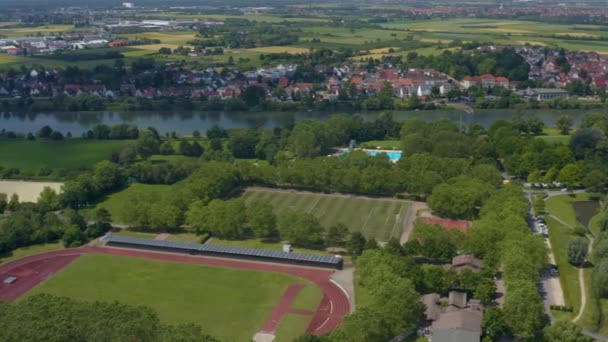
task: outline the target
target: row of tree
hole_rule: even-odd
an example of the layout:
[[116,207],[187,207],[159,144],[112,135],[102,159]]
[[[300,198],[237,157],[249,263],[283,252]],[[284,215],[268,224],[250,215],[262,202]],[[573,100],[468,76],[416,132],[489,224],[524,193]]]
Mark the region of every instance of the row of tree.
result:
[[137,307],[118,303],[88,302],[77,301],[64,297],[57,297],[45,294],[40,294],[16,302],[0,302],[0,328],[3,340],[12,341],[135,341],[167,342],[169,341],[212,342],[218,341],[203,332],[200,326],[191,323],[175,325],[162,324],[156,313],[150,308],[141,306]]

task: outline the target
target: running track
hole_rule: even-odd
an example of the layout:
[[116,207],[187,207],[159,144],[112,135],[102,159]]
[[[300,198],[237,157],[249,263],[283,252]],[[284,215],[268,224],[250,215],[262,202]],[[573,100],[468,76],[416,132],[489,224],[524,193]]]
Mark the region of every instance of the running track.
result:
[[323,334],[333,330],[340,324],[344,316],[350,313],[350,306],[349,299],[341,289],[330,281],[331,271],[327,270],[268,263],[242,261],[233,259],[228,259],[155,252],[140,250],[87,246],[86,247],[48,252],[25,257],[6,264],[0,265],[0,281],[11,275],[18,276],[18,281],[11,285],[0,284],[0,300],[10,301],[14,300],[57,272],[81,255],[86,254],[102,254],[151,259],[165,261],[176,262],[268,272],[281,273],[305,279],[313,283],[323,291],[323,298],[306,332],[318,335]]

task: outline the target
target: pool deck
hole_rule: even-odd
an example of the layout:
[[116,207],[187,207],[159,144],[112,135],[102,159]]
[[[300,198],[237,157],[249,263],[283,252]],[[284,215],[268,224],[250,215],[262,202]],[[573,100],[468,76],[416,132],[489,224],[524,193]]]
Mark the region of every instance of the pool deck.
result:
[[[368,153],[369,152],[379,153],[383,153],[388,155],[391,162],[395,163],[400,160],[403,153],[401,150],[376,149],[362,148],[356,148],[352,150],[351,150],[347,148],[339,148],[335,155],[342,155],[351,151],[358,150]],[[390,153],[399,153],[400,157],[396,159],[391,158],[389,154]]]

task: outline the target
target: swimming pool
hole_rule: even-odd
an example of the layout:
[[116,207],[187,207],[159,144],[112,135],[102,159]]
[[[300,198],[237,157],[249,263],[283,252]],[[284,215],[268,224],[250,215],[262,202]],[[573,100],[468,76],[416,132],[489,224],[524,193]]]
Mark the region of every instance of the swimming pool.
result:
[[[384,150],[377,151],[375,150],[370,150],[364,149],[363,151],[367,154],[371,156],[375,156],[379,154],[385,154],[389,157],[390,161],[395,162],[401,159],[402,155],[402,151]],[[342,155],[350,152],[349,150],[345,149],[344,149],[340,151],[341,156]]]

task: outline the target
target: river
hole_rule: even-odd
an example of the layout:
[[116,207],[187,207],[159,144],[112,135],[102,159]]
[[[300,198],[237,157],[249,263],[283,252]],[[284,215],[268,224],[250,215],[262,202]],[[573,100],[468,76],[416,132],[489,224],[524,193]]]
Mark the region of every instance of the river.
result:
[[[182,135],[190,135],[197,128],[202,134],[209,128],[215,125],[225,128],[284,127],[304,119],[325,119],[334,114],[325,112],[296,112],[292,113],[262,112],[202,112],[198,111],[180,112],[163,112],[157,111],[135,112],[118,112],[104,111],[102,112],[68,112],[46,113],[3,113],[0,117],[0,129],[22,133],[34,132],[46,125],[65,134],[69,132],[73,135],[79,136],[97,124],[113,125],[123,123],[133,124],[140,128],[145,128],[151,126],[157,128],[161,134],[174,131]],[[487,127],[494,121],[498,119],[511,120],[518,112],[511,110],[476,110],[473,115],[468,115],[458,110],[438,110],[434,111],[392,111],[393,116],[396,121],[404,121],[410,118],[415,117],[427,120],[434,120],[444,118],[457,122],[462,118],[463,123],[467,124],[473,121],[478,122]],[[559,115],[567,114],[574,118],[574,125],[577,126],[583,116],[592,110],[527,110],[523,115],[534,115],[543,121],[546,126],[553,127]],[[360,114],[367,120],[374,120],[381,112],[365,112]]]

